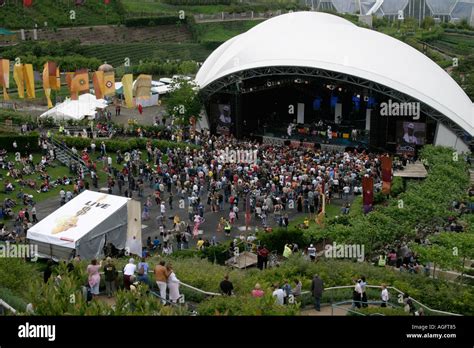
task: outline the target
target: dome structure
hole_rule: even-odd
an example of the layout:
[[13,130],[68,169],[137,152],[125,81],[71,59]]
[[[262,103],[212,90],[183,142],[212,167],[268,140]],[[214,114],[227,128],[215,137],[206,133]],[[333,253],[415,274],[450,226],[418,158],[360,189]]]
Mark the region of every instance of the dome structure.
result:
[[419,51],[400,41],[384,34],[360,27],[338,16],[319,12],[295,12],[272,18],[229,40],[216,49],[203,64],[196,77],[196,81],[202,90],[216,88],[219,81],[240,72],[267,67],[304,67],[334,72],[370,81],[407,96],[436,111],[447,121],[442,123],[458,125],[460,131],[474,136],[474,104],[459,85],[438,65]]
[[114,70],[113,66],[110,65],[106,63],[105,63],[100,66],[99,65],[98,71],[109,72],[114,71]]

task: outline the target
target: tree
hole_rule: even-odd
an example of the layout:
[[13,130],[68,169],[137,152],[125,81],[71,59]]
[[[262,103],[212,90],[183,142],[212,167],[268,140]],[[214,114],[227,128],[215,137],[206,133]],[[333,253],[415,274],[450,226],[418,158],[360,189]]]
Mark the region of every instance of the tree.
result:
[[422,27],[425,29],[427,29],[435,26],[435,20],[431,17],[427,16],[429,17],[425,17],[422,23]]
[[194,83],[181,79],[177,79],[172,85],[173,90],[168,97],[166,110],[168,115],[174,119],[176,124],[185,126],[190,124],[191,117],[195,117],[196,121],[199,118],[202,105],[200,100]]
[[445,248],[450,251],[453,256],[458,257],[459,262],[459,266],[461,270],[461,282],[464,274],[464,267],[466,260],[474,259],[474,234],[470,233],[446,233],[442,233],[436,236],[431,241]]

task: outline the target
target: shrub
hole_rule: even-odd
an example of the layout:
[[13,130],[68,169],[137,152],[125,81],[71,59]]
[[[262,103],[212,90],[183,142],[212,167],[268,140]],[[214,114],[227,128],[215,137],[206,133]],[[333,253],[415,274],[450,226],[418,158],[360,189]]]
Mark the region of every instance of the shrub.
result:
[[11,120],[13,125],[21,125],[26,123],[31,125],[35,127],[37,126],[37,123],[36,118],[30,115],[22,113],[17,111],[4,109],[0,109],[0,123],[5,123],[7,120]]
[[[6,288],[0,287],[0,299],[4,300],[8,304],[15,309],[20,312],[23,312],[26,308],[27,303],[26,303],[24,299],[16,295],[10,290]],[[7,313],[9,312],[7,309]]]
[[[125,152],[134,149],[146,149],[146,144],[149,139],[145,138],[132,138],[130,139],[112,139],[102,140],[106,145],[107,150],[114,152],[120,150],[121,152]],[[55,136],[56,139],[61,142],[63,141],[69,147],[75,146],[78,149],[83,149],[89,147],[91,143],[91,138],[63,136]],[[186,149],[184,148],[188,147],[192,149],[197,148],[195,145],[184,143],[180,143],[164,140],[152,140],[152,145],[157,147],[162,150],[177,148]]]
[[266,245],[267,249],[271,251],[275,250],[282,254],[285,244],[290,243],[296,243],[300,247],[304,247],[308,245],[311,241],[308,237],[302,230],[296,228],[294,229],[277,229],[272,232],[268,233],[262,232],[257,233],[257,237],[262,245]]
[[351,312],[347,312],[348,317],[349,316],[360,316],[357,313],[368,316],[374,315],[393,316],[408,316],[411,314],[404,312],[403,308],[399,308],[385,307],[387,308],[379,307],[368,307],[366,308],[354,309],[355,313]]
[[[38,145],[39,137],[39,133],[33,132],[25,135],[15,134],[7,134],[9,133],[0,134],[0,149],[5,149],[8,151],[15,151],[31,153],[32,152],[39,152],[39,143]],[[18,146],[16,150],[13,146],[15,140]]]
[[31,281],[32,275],[38,274],[37,273],[35,264],[26,262],[27,261],[17,258],[10,258],[0,257],[0,283],[3,287],[7,288],[15,294],[15,296],[22,296],[24,290],[27,284]]
[[299,314],[299,304],[282,306],[275,303],[275,299],[272,297],[271,293],[267,293],[263,298],[255,298],[248,296],[220,296],[211,298],[201,302],[198,306],[198,311],[199,315],[209,315],[252,316],[281,316],[285,315],[292,316]]

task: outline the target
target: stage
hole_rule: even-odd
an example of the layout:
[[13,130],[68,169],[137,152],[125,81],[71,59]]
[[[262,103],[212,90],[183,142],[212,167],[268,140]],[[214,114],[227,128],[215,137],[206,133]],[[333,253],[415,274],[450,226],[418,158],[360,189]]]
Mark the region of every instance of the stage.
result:
[[411,179],[423,179],[427,177],[428,173],[424,166],[421,162],[416,162],[414,163],[408,163],[403,170],[395,170],[393,174],[394,177],[399,177]]

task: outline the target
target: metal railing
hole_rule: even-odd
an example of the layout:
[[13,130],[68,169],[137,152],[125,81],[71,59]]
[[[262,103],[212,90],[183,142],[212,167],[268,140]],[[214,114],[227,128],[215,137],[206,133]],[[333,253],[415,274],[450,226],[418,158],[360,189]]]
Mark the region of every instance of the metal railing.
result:
[[[434,313],[441,315],[456,316],[463,316],[460,314],[454,313],[433,309],[431,308],[417,300],[411,297],[410,298],[411,300],[418,305],[431,312]],[[347,286],[340,286],[324,288],[324,292],[342,289],[353,289],[355,285],[351,285]],[[406,293],[394,287],[388,286],[387,289],[392,290],[397,293],[403,296]],[[381,289],[381,286],[370,285],[366,285],[366,288],[377,289]],[[309,291],[302,291],[301,295],[306,295],[312,293]],[[332,305],[333,303],[333,297],[331,296],[330,304]]]
[[[73,153],[71,149],[64,145],[59,142],[52,137],[51,136],[50,142],[53,146],[53,147],[62,152],[65,156],[69,156],[71,161],[72,160],[77,162],[82,166],[83,172],[88,174],[89,170],[86,164],[79,155]],[[68,165],[71,163],[65,163],[64,164]]]
[[0,306],[1,306],[10,311],[14,314],[18,313],[17,312],[16,309],[15,309],[7,303],[4,300],[0,299]]

